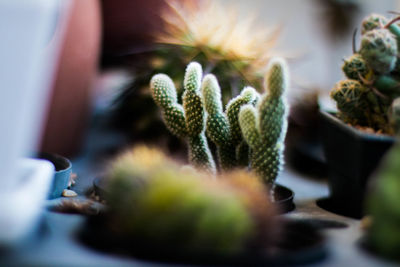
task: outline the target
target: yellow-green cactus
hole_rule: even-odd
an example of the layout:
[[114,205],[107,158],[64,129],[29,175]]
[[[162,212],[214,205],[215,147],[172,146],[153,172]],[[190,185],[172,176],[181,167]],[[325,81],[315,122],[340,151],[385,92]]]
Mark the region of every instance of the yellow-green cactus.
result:
[[111,229],[120,235],[138,242],[150,243],[154,246],[169,247],[183,252],[196,253],[211,253],[221,255],[232,255],[243,252],[250,248],[254,249],[254,243],[262,250],[273,237],[273,233],[276,229],[273,218],[274,208],[268,199],[268,194],[260,181],[249,173],[242,171],[231,173],[225,173],[219,180],[212,179],[209,174],[182,168],[158,151],[144,147],[139,147],[124,153],[111,163],[110,168],[106,176],[108,189],[107,200]]
[[214,75],[209,74],[204,77],[202,88],[202,93],[204,104],[207,114],[207,125],[206,130],[209,137],[216,145],[219,160],[222,170],[229,170],[236,167],[240,161],[241,162],[247,162],[242,157],[239,161],[237,153],[238,146],[243,141],[238,120],[238,114],[241,106],[247,104],[252,103],[256,98],[257,93],[254,88],[248,87],[244,88],[240,95],[230,101],[226,108],[226,112],[223,111],[221,96],[221,90],[217,80]]
[[283,160],[284,140],[287,128],[287,122],[288,106],[286,100],[285,93],[288,88],[288,69],[284,60],[279,58],[276,58],[271,60],[265,80],[265,85],[266,93],[263,94],[256,107],[250,105],[246,105],[241,108],[239,116],[240,127],[244,138],[250,147],[251,151],[251,168],[268,184],[273,184],[283,166]]
[[201,98],[199,94],[202,76],[202,68],[198,63],[192,62],[187,67],[184,79],[184,90],[182,99],[183,105],[178,103],[177,93],[173,82],[166,74],[156,74],[151,80],[150,87],[154,101],[161,107],[165,123],[168,129],[175,135],[182,138],[187,138],[189,149],[189,160],[195,167],[215,173],[216,169],[215,164],[208,146],[207,140],[205,136],[205,115]]

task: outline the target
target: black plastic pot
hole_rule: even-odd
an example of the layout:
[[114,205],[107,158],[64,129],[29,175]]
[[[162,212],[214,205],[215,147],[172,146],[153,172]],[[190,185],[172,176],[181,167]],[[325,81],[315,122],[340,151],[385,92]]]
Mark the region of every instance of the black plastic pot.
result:
[[317,203],[324,208],[339,214],[355,218],[361,218],[363,215],[363,203],[368,179],[379,164],[383,156],[394,143],[395,139],[389,136],[371,134],[363,132],[346,124],[340,120],[333,114],[324,111],[320,111],[322,127],[322,140],[328,167],[328,178],[330,193],[330,198]]

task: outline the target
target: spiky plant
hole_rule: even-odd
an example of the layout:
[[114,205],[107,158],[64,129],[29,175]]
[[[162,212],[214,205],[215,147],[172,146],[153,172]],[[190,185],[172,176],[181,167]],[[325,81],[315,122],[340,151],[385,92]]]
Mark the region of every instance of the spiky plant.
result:
[[268,184],[273,184],[283,166],[283,161],[284,139],[286,134],[287,126],[288,105],[286,101],[285,93],[287,92],[289,80],[288,75],[288,69],[284,60],[280,58],[276,58],[271,60],[268,71],[265,78],[265,88],[266,92],[262,95],[256,107],[250,105],[246,105],[241,108],[239,115],[239,121],[243,136],[251,150],[250,160],[252,169]]
[[273,238],[276,231],[273,218],[274,208],[268,199],[267,193],[262,183],[255,177],[243,171],[226,174],[220,179],[214,179],[208,174],[180,168],[177,164],[171,161],[159,151],[149,149],[145,147],[139,147],[124,153],[111,163],[107,176],[107,202],[109,206],[108,215],[110,230],[117,234],[141,244],[148,244],[152,247],[163,249],[168,248],[185,253],[202,253],[224,255],[232,255],[256,248],[263,250]]
[[247,165],[248,159],[248,149],[245,148],[246,144],[242,144],[243,140],[239,124],[238,117],[241,106],[254,102],[258,97],[258,93],[251,87],[247,87],[242,90],[241,94],[229,102],[224,113],[221,97],[221,89],[215,76],[211,74],[207,74],[204,78],[202,85],[202,95],[205,109],[207,113],[206,130],[208,137],[216,144],[217,148],[218,157],[222,170],[230,170],[240,165]]
[[336,101],[338,110],[338,117],[347,123],[370,128],[388,134],[394,134],[396,127],[389,116],[390,107],[394,99],[400,96],[400,62],[398,59],[399,55],[400,27],[395,23],[400,17],[389,20],[382,16],[374,13],[363,20],[361,29],[362,35],[360,48],[357,52],[353,43],[354,54],[344,61],[342,69],[348,79],[337,82],[331,92],[331,97]]
[[205,134],[205,115],[201,98],[199,93],[202,77],[202,68],[198,63],[192,62],[187,66],[184,81],[184,91],[182,99],[182,105],[178,103],[178,98],[174,83],[166,74],[157,74],[151,79],[150,86],[153,98],[157,105],[161,107],[164,121],[168,129],[175,135],[181,138],[186,138],[189,146],[189,160],[195,167],[215,173],[216,169],[214,161],[210,152]]

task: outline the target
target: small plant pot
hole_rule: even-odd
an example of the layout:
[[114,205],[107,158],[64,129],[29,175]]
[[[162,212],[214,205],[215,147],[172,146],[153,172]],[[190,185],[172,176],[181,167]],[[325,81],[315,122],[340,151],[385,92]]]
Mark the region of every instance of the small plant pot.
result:
[[51,187],[48,195],[48,199],[52,199],[57,198],[62,196],[63,190],[67,188],[69,183],[72,170],[72,165],[70,161],[66,158],[62,156],[56,154],[46,153],[39,153],[37,157],[41,159],[48,160],[54,165],[55,169],[54,175]]
[[322,127],[322,141],[325,155],[328,167],[328,179],[330,194],[329,198],[318,203],[321,207],[339,214],[355,218],[361,218],[363,215],[363,205],[368,179],[377,167],[383,156],[394,143],[396,139],[390,136],[370,134],[361,131],[344,123],[333,114],[324,111],[320,111]]

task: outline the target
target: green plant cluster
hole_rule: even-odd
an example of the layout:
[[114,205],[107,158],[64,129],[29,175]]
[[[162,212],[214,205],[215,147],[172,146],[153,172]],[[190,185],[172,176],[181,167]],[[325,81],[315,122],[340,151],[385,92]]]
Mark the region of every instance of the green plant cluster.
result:
[[[273,184],[283,164],[283,157],[284,141],[287,125],[287,105],[285,99],[285,92],[288,86],[288,71],[285,62],[281,59],[272,59],[266,77],[266,93],[261,97],[252,87],[245,87],[240,94],[229,102],[224,111],[221,99],[221,90],[217,80],[213,74],[207,74],[202,81],[201,66],[194,62],[190,63],[187,68],[184,81],[184,90],[182,99],[183,105],[178,104],[176,89],[171,79],[166,74],[158,74],[153,77],[150,83],[151,90],[154,100],[163,111],[163,118],[168,128],[175,136],[188,138],[189,148],[189,161],[196,167],[215,172],[215,164],[210,154],[207,142],[204,134],[206,130],[208,137],[217,145],[217,152],[221,170],[226,171],[239,166],[248,165],[249,160],[252,168],[267,184]],[[201,88],[202,97],[198,94]],[[253,132],[258,137],[252,137]],[[249,116],[254,115],[253,121]],[[254,124],[252,129],[250,124]]]
[[347,78],[335,84],[331,92],[331,97],[336,101],[339,112],[338,115],[344,122],[354,125],[369,127],[388,134],[393,134],[397,128],[394,124],[398,119],[392,117],[397,113],[389,111],[397,108],[392,106],[396,98],[400,96],[400,61],[397,59],[400,54],[400,27],[395,23],[396,19],[390,21],[381,15],[373,14],[364,19],[361,26],[361,44],[359,50],[355,51],[349,58],[345,59],[342,69]]

